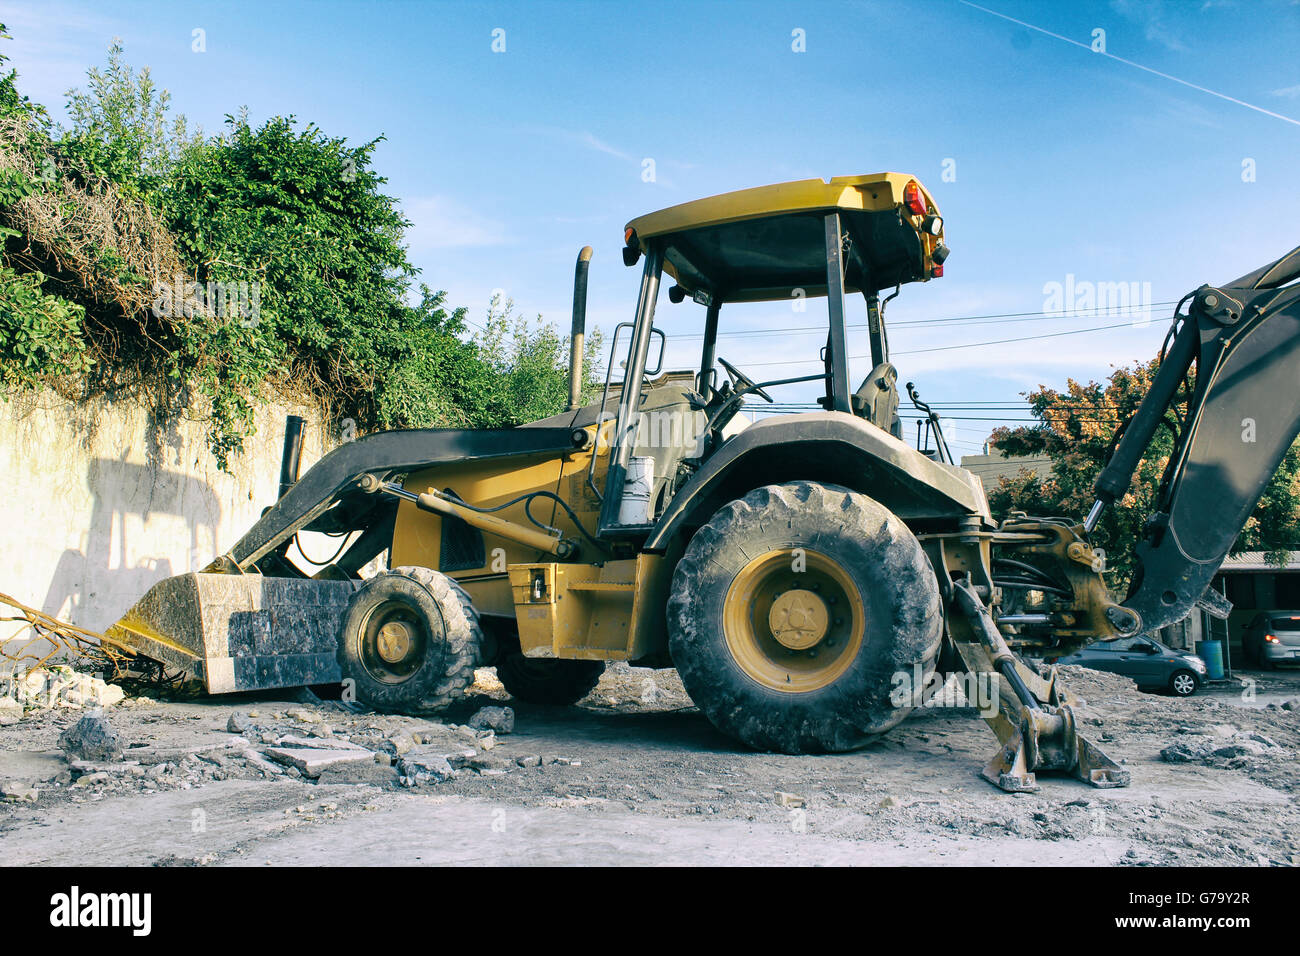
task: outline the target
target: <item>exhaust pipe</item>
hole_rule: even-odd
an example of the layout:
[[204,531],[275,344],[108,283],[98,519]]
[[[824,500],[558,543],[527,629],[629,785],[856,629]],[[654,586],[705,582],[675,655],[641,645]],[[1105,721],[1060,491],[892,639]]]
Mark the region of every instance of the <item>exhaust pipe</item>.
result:
[[575,271],[571,339],[571,351],[569,381],[569,400],[567,411],[572,412],[580,408],[583,378],[585,319],[589,265],[593,251],[590,246],[584,246],[578,254]]
[[298,480],[302,450],[304,418],[294,415],[288,415],[286,421],[279,490],[279,497],[282,498],[292,485]]

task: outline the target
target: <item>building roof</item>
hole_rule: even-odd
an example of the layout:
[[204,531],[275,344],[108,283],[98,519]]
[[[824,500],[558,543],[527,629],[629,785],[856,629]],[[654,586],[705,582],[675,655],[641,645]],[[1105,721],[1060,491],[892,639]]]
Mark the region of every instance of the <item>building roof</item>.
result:
[[1220,573],[1247,572],[1300,572],[1300,551],[1286,552],[1287,558],[1285,566],[1281,567],[1266,560],[1267,552],[1259,551],[1249,551],[1227,556],[1220,569]]
[[979,477],[987,490],[995,488],[1002,477],[1015,477],[1023,470],[1027,470],[1041,478],[1045,478],[1051,476],[1051,458],[1044,456],[1034,456],[1014,457],[996,453],[984,455],[970,455],[961,457],[961,466]]

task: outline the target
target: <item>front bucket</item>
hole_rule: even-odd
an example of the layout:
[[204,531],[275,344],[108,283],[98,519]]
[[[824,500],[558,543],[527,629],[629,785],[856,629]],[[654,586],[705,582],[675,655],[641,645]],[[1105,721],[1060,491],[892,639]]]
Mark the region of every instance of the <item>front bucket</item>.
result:
[[265,577],[255,574],[187,573],[160,581],[106,633],[143,655],[202,681],[209,694],[338,682],[342,678],[336,659],[337,632],[348,601],[361,582]]

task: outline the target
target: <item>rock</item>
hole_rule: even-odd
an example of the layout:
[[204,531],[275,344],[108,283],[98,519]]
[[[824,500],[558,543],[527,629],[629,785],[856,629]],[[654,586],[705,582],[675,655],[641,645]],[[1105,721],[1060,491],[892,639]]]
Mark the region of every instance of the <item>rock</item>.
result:
[[480,754],[469,761],[470,768],[482,774],[504,773],[509,765],[505,759],[498,756],[487,754]]
[[322,771],[338,764],[357,761],[373,762],[373,753],[363,748],[349,749],[321,749],[294,747],[275,747],[267,750],[266,755],[277,762],[292,768],[309,777],[318,777]]
[[896,800],[891,796],[887,796],[879,802],[878,807],[882,809],[888,809],[896,807],[898,805]]
[[69,763],[72,770],[81,774],[97,773],[138,775],[144,773],[138,761],[125,761],[114,763],[103,763],[81,760],[74,760]]
[[475,741],[478,747],[485,751],[493,749],[498,742],[493,734]]
[[464,769],[469,766],[470,761],[474,759],[479,753],[472,749],[466,749],[443,754],[443,756],[453,768],[457,770]]
[[796,794],[780,791],[774,791],[774,797],[776,805],[785,808],[795,809],[804,807],[807,804],[804,798]]
[[393,753],[397,756],[403,755],[410,751],[416,746],[416,742],[412,734],[403,731],[392,735],[385,740],[385,743],[391,746]]
[[80,777],[75,781],[74,786],[80,787],[84,787],[96,785],[104,785],[110,783],[112,779],[108,773],[102,772],[95,772],[97,773],[86,774]]
[[101,711],[96,710],[90,712],[62,734],[59,739],[59,746],[74,759],[107,762],[113,762],[122,756],[121,740]]
[[1212,739],[1202,736],[1190,736],[1162,749],[1160,753],[1161,759],[1169,763],[1180,763],[1197,762],[1206,758],[1212,751],[1215,745]]
[[524,768],[532,768],[540,766],[541,758],[537,755],[527,755],[516,758],[517,765]]
[[36,803],[40,792],[29,782],[11,781],[0,782],[0,798],[17,802]]
[[18,722],[24,717],[24,706],[16,699],[8,696],[0,697],[0,726],[10,725]]
[[297,708],[293,708],[286,711],[286,717],[291,718],[303,723],[310,723],[314,724],[322,722],[322,717],[313,711]]
[[1281,708],[1288,711],[1294,711],[1300,708],[1300,697],[1295,697],[1282,702]]
[[511,707],[486,706],[480,709],[470,718],[469,726],[477,730],[490,730],[497,734],[505,735],[514,731],[515,714]]
[[242,734],[249,729],[252,725],[247,716],[238,711],[235,711],[229,716],[226,727],[227,732],[234,734]]
[[286,735],[274,739],[274,745],[281,748],[322,749],[357,751],[362,752],[369,756],[373,751],[347,740],[333,738],[324,743],[320,738],[304,737]]
[[452,779],[456,774],[446,759],[439,754],[428,752],[414,752],[403,756],[398,763],[399,782],[402,786],[411,787],[429,783],[437,784]]

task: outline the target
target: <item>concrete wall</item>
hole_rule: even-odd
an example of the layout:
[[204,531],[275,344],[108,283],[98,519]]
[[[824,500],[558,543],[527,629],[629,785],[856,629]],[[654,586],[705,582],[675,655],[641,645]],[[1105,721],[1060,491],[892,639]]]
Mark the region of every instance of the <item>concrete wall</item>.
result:
[[[200,569],[242,536],[277,495],[285,415],[297,414],[306,418],[303,471],[323,454],[324,423],[318,410],[271,405],[258,410],[256,433],[231,463],[232,475],[219,471],[205,444],[204,425],[192,415],[161,429],[154,425],[147,410],[130,401],[70,404],[52,393],[0,401],[0,536],[0,592],[83,627],[100,631],[118,619],[153,583],[169,575]],[[323,557],[333,550],[326,541],[314,549]]]

